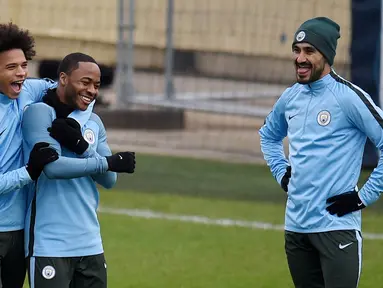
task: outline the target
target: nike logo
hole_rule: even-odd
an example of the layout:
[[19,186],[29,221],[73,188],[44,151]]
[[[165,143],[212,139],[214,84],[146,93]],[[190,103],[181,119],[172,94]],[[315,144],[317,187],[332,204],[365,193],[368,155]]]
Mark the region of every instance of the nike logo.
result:
[[340,243],[339,245],[339,249],[343,250],[345,248],[353,244],[353,242],[350,242],[350,243],[343,245]]
[[122,161],[123,157],[120,155],[119,156],[119,157]]
[[76,146],[79,144],[80,140],[79,138],[76,144]]
[[363,205],[363,203],[358,203],[357,206],[359,207]]
[[296,115],[289,116],[288,119],[290,120],[294,117],[298,115],[299,114],[294,114]]
[[0,137],[6,130],[5,128],[0,134]]

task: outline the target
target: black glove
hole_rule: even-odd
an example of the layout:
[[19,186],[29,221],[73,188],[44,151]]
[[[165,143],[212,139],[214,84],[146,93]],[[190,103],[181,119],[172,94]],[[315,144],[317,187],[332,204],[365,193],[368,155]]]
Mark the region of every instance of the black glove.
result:
[[350,191],[352,192],[349,192],[334,196],[327,199],[326,204],[332,204],[325,209],[332,215],[336,214],[340,217],[352,212],[360,210],[366,207],[362,202],[358,195],[359,194],[355,191]]
[[83,137],[82,135],[81,128],[80,124],[75,120],[70,118],[61,118],[55,119],[52,123],[52,127],[49,127],[48,130],[50,132],[50,136],[59,142],[62,146],[79,155],[83,154],[87,149],[89,145]]
[[287,166],[286,169],[286,171],[281,181],[281,185],[282,189],[286,192],[288,192],[288,187],[289,181],[291,177],[291,166]]
[[136,161],[135,160],[135,153],[133,152],[120,152],[110,156],[106,157],[110,171],[117,172],[134,173]]
[[53,149],[49,147],[49,143],[44,142],[40,142],[35,144],[31,152],[30,153],[28,164],[27,163],[26,168],[32,180],[37,180],[43,170],[43,169],[45,165],[55,161],[59,158],[58,153]]

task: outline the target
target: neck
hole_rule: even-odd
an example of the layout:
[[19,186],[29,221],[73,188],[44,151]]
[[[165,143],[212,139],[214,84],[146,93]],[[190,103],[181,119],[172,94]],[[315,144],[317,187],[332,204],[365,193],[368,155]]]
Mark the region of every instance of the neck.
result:
[[321,73],[320,79],[324,77],[329,74],[330,74],[331,70],[331,67],[327,64],[326,64],[323,71],[322,70],[322,75]]

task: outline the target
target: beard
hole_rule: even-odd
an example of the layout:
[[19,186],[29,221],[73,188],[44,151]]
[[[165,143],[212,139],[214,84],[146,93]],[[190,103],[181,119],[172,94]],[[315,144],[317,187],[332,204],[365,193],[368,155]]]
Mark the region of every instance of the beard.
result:
[[[308,84],[316,81],[320,79],[325,68],[325,60],[321,61],[319,65],[317,66],[312,65],[310,62],[299,63],[299,65],[296,60],[295,62],[296,74],[297,82],[300,84]],[[307,68],[312,69],[308,78],[305,77],[301,78],[298,73],[297,70],[299,68]]]
[[65,100],[67,105],[75,109],[77,109],[78,108],[76,104],[77,93],[73,85],[69,84],[68,84],[66,88],[65,87],[64,96]]

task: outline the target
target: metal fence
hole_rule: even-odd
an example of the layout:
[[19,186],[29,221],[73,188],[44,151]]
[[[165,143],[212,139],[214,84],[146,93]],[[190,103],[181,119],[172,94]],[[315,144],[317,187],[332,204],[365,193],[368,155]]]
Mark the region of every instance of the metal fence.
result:
[[154,107],[158,109],[170,108],[185,111],[186,127],[181,131],[118,131],[119,135],[126,141],[141,147],[150,147],[169,152],[181,151],[191,154],[200,154],[208,157],[215,154],[226,159],[234,157],[241,159],[259,159],[260,154],[259,141],[256,129],[262,125],[264,117],[269,113],[273,104],[287,86],[294,81],[294,73],[291,58],[291,44],[294,33],[302,22],[311,17],[325,15],[332,18],[341,25],[342,35],[338,45],[335,69],[347,78],[349,71],[350,16],[351,9],[349,0],[311,0],[307,1],[293,0],[152,0],[118,0],[118,58],[117,107]]
[[[208,0],[204,1],[194,0],[165,0],[152,2],[129,0],[119,0],[118,11],[118,68],[118,105],[131,103],[244,116],[265,117],[271,108],[258,105],[257,99],[264,98],[275,99],[293,79],[292,65],[290,59],[292,36],[299,25],[307,18],[324,14],[336,20],[342,27],[342,36],[339,45],[336,63],[344,74],[348,72],[349,57],[348,50],[350,38],[350,2],[343,0],[308,1],[286,0],[253,1],[245,0]],[[134,49],[143,45],[157,50],[157,57],[162,58],[163,75],[159,76],[147,75],[149,84],[151,77],[157,77],[153,83],[164,81],[164,85],[154,93],[147,93],[134,84],[139,80],[134,79]],[[223,81],[201,79],[201,75],[227,79]],[[175,65],[183,67],[175,70]],[[146,78],[141,72],[140,77]],[[157,34],[154,38],[153,31]]]
[[5,22],[11,20],[23,27],[30,29],[36,39],[37,47],[36,61],[47,59],[60,60],[63,56],[76,50],[91,54],[100,63],[116,69],[114,85],[103,91],[103,95],[113,108],[184,111],[185,127],[182,131],[109,130],[108,134],[111,141],[117,145],[136,145],[142,149],[160,149],[172,152],[178,151],[207,156],[224,153],[226,158],[255,156],[259,154],[258,140],[256,131],[285,87],[294,81],[293,65],[291,59],[291,41],[296,28],[307,18],[324,15],[332,18],[340,24],[342,36],[338,45],[335,68],[342,76],[348,77],[349,68],[350,16],[351,11],[350,0],[163,0],[118,0],[114,1],[96,0],[69,0],[62,2],[47,0],[0,0],[0,21]]

